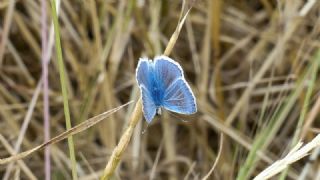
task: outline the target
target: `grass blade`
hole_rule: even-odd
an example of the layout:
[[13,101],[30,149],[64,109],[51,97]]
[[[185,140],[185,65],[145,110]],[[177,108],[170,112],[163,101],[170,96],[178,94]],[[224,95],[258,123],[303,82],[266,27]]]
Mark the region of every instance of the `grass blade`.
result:
[[[58,60],[60,79],[60,80],[62,91],[63,98],[64,110],[66,124],[66,128],[67,130],[71,129],[70,110],[69,112],[68,95],[66,81],[64,64],[63,60],[62,53],[60,38],[60,33],[58,19],[56,12],[55,0],[51,0],[51,13],[53,20],[55,35],[55,40],[56,52]],[[74,147],[73,136],[69,136],[71,137],[68,137],[68,144],[71,162],[72,164],[72,175],[73,179],[78,179],[77,177],[76,164],[76,160]]]

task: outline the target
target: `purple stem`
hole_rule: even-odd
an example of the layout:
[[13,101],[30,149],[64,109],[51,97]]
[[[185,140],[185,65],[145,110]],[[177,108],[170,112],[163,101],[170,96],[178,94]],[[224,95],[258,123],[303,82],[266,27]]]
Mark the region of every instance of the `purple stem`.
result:
[[[47,5],[46,0],[42,0],[41,3],[41,21],[42,29],[41,27],[42,45],[42,58],[43,88],[43,92],[44,112],[44,140],[45,142],[49,141],[50,137],[50,130],[49,99],[49,93],[48,72],[48,66],[49,62],[47,36],[47,12],[46,7]],[[50,180],[51,178],[50,147],[51,146],[46,146],[45,151],[44,157],[45,161],[45,180]]]

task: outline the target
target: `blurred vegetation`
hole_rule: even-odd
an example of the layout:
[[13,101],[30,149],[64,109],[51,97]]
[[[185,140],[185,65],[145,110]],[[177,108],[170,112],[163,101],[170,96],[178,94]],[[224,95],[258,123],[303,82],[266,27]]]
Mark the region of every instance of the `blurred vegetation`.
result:
[[[170,56],[182,65],[186,78],[196,95],[199,112],[190,116],[167,113],[157,118],[149,125],[142,119],[138,124],[115,175],[116,179],[200,179],[208,173],[217,159],[218,163],[209,179],[251,179],[269,165],[285,155],[299,140],[310,141],[320,132],[318,114],[320,107],[318,68],[320,63],[320,3],[315,0],[294,0],[290,1],[280,0],[239,1],[235,0],[186,0],[186,7],[193,6]],[[72,127],[88,119],[124,104],[131,100],[137,101],[140,95],[135,78],[135,70],[139,57],[146,56],[150,58],[162,54],[179,21],[183,2],[166,0],[124,0],[116,1],[110,0],[62,1],[58,8],[62,54],[64,66],[59,66],[55,46],[50,1],[46,2],[46,39],[42,37],[43,27],[41,23],[43,17],[40,0],[0,0],[0,158],[8,157],[16,153],[30,149],[44,142],[44,118],[45,104],[42,97],[47,92],[49,97],[50,129],[51,138],[66,131],[66,124],[63,99],[69,103]],[[127,125],[134,107],[132,103],[91,128],[74,136],[74,146],[79,179],[96,179],[101,175],[112,152]],[[45,179],[45,167],[44,151],[40,150],[20,161],[0,166],[0,177],[7,179]],[[50,176],[54,179],[72,179],[72,164],[70,159],[67,140],[50,146],[51,167]],[[309,156],[294,164],[279,176],[285,179],[320,179],[319,147]],[[45,57],[49,58],[48,71],[48,90],[43,90],[42,81]],[[60,69],[66,70],[65,80],[68,97],[63,98],[59,76]],[[218,159],[220,133],[224,134],[221,155]]]

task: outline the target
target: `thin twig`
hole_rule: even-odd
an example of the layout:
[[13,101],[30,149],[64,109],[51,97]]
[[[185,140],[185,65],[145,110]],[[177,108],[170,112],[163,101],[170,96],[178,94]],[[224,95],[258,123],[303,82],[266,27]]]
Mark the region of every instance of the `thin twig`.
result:
[[4,22],[4,26],[1,38],[2,40],[0,44],[0,68],[2,67],[4,54],[5,54],[6,41],[7,41],[11,25],[12,21],[13,14],[15,6],[15,0],[11,0],[7,10],[6,17]]
[[[111,179],[112,176],[121,159],[123,153],[127,147],[129,143],[135,127],[142,116],[142,104],[141,97],[136,104],[135,109],[132,114],[129,123],[129,125],[125,131],[122,135],[120,140],[118,144],[114,149],[112,154],[105,168],[103,175],[101,176],[101,180],[107,180]],[[176,30],[175,31],[171,37],[165,50],[164,55],[168,56],[171,52],[177,40],[183,25],[185,21],[188,14],[192,7],[190,7],[177,26]]]
[[139,120],[141,119],[142,115],[142,104],[141,97],[136,104],[130,120],[129,123],[128,127],[123,134],[118,144],[114,149],[110,158],[110,159],[107,164],[102,177],[100,178],[103,179],[110,179],[119,162],[121,159],[122,155],[129,143],[134,129]]
[[[18,159],[17,163],[25,174],[27,175],[28,179],[33,180],[37,180],[37,179],[30,169],[29,168],[23,161],[19,160]],[[15,150],[11,147],[8,141],[0,134],[0,141],[2,144],[7,150],[11,155],[14,155],[15,154]],[[6,178],[5,176],[3,179]]]
[[[42,0],[41,3],[41,29],[42,51],[42,67],[43,89],[43,101],[44,107],[43,111],[44,123],[44,141],[46,142],[50,140],[50,120],[49,99],[49,92],[48,71],[48,66],[49,62],[47,38],[47,12],[46,7],[47,5],[46,0]],[[46,146],[48,147],[45,147],[44,159],[45,163],[45,178],[46,180],[50,180],[51,178],[51,173],[50,150],[50,146]]]
[[220,141],[218,154],[214,163],[212,167],[206,176],[201,179],[203,180],[207,180],[213,172],[220,159],[221,154],[222,154],[223,145],[224,137],[222,132],[220,136]]
[[70,136],[77,134],[93,126],[119,110],[124,107],[132,103],[132,101],[129,102],[124,104],[116,108],[107,111],[89,119],[74,127],[56,136],[49,141],[42,144],[34,148],[15,155],[6,158],[0,159],[0,165],[2,165],[19,160],[28,156],[33,153],[38,151],[49,145],[55,144],[56,143],[69,137]]
[[[39,96],[42,84],[42,81],[40,81],[37,86],[34,92],[34,94],[31,101],[29,106],[27,112],[20,130],[18,138],[15,144],[14,149],[15,153],[17,153],[20,151],[20,147],[24,138],[29,124],[31,120],[32,115],[35,108],[35,106]],[[12,163],[11,162],[8,166],[4,176],[3,175],[3,180],[9,179],[12,168],[14,164]]]

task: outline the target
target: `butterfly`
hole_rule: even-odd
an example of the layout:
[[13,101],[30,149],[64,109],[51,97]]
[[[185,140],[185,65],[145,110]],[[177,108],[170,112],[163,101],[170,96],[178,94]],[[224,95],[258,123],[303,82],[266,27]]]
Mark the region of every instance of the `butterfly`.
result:
[[136,73],[136,79],[140,89],[142,98],[143,112],[145,118],[148,123],[150,123],[156,114],[161,114],[161,108],[177,113],[184,114],[192,114],[197,112],[196,99],[190,87],[186,81],[184,77],[183,70],[177,62],[170,58],[164,55],[155,57],[153,61],[146,58],[140,58],[137,66]]

